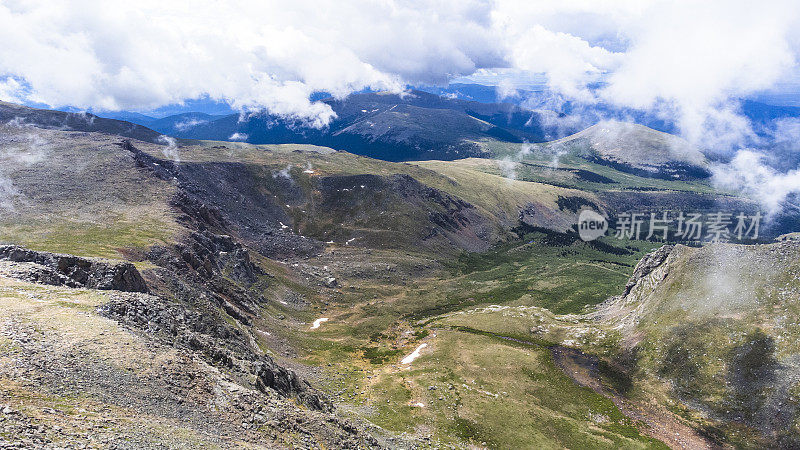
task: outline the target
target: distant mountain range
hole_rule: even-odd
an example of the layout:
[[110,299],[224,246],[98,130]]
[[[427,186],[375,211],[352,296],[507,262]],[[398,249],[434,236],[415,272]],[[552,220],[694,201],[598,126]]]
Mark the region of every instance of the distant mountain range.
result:
[[[456,159],[473,156],[486,156],[486,150],[480,143],[489,140],[508,142],[542,142],[562,138],[603,121],[631,122],[670,134],[679,134],[676,123],[657,114],[599,103],[590,107],[572,102],[557,101],[551,91],[523,89],[508,97],[500,97],[495,86],[463,83],[453,83],[446,87],[422,86],[406,95],[379,93],[358,93],[339,101],[321,94],[314,97],[332,106],[338,117],[325,129],[309,128],[301,122],[265,113],[240,115],[221,102],[208,99],[191,101],[186,104],[162,108],[149,115],[133,112],[116,112],[100,113],[101,117],[129,121],[177,138],[240,141],[257,144],[286,143],[299,143],[320,145],[386,160]],[[785,155],[784,145],[772,143],[773,123],[777,120],[800,116],[800,107],[772,105],[752,100],[742,100],[741,113],[751,121],[755,132],[761,139],[750,143],[751,147],[763,148]],[[783,166],[792,166],[798,161],[780,156],[773,163]]]
[[508,103],[488,103],[448,98],[416,90],[402,95],[383,93],[365,93],[352,95],[342,100],[330,98],[324,100],[337,115],[327,128],[320,129],[310,128],[298,121],[264,113],[247,115],[233,114],[221,116],[192,112],[170,116],[160,119],[134,114],[114,115],[148,127],[161,133],[184,139],[224,140],[243,141],[255,144],[296,143],[320,145],[385,160],[398,161],[424,159],[455,159],[473,156],[485,156],[486,151],[480,142],[491,140],[510,142],[540,142],[561,137],[580,129],[556,125],[558,115],[549,111],[533,111]]
[[[510,103],[523,107],[552,109],[571,116],[583,129],[604,120],[612,120],[637,123],[659,131],[675,134],[679,131],[676,123],[660,115],[629,108],[618,107],[604,103],[598,103],[589,107],[569,101],[558,101],[558,96],[545,89],[520,89],[507,96],[500,95],[496,86],[462,83],[452,83],[446,87],[428,86],[418,87],[421,90],[448,98],[491,103],[499,102]],[[770,97],[763,96],[740,100],[740,112],[751,121],[757,134],[764,136],[770,123],[777,119],[800,117],[800,107],[781,104],[773,104],[768,101]],[[595,85],[591,89],[599,89],[601,85]]]

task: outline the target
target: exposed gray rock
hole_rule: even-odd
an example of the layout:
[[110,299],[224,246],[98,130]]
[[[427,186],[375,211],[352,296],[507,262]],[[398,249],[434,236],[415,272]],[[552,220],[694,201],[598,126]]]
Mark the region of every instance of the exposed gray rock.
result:
[[627,296],[640,280],[644,278],[663,263],[667,258],[675,247],[674,245],[665,245],[644,256],[637,264],[632,275],[626,284],[622,297]]
[[101,314],[127,325],[153,334],[167,341],[172,345],[192,350],[201,354],[212,363],[248,375],[255,375],[254,387],[264,392],[270,388],[283,396],[297,398],[300,402],[313,409],[328,412],[333,411],[333,405],[322,393],[313,388],[293,371],[280,366],[268,356],[255,354],[246,344],[246,340],[242,331],[227,324],[221,319],[210,314],[202,314],[181,305],[150,295],[126,295],[103,305],[100,309]]
[[27,272],[18,273],[18,277],[34,282],[53,285],[61,285],[71,287],[82,287],[103,290],[116,290],[132,292],[149,292],[146,284],[138,271],[132,263],[80,257],[69,255],[35,251],[14,245],[0,245],[0,260],[29,263],[34,263]]
[[[292,219],[276,201],[272,195],[266,195],[260,187],[261,183],[247,164],[224,162],[183,162],[179,164],[152,156],[135,147],[128,139],[119,144],[131,153],[138,167],[151,172],[160,179],[176,184],[180,190],[172,202],[186,216],[178,218],[187,226],[202,231],[208,229],[236,236],[238,240],[268,257],[308,256],[318,254],[325,247],[320,241],[282,229],[279,223],[292,224]],[[294,193],[292,197],[300,194]]]
[[[686,247],[671,245],[665,245],[647,254],[638,262],[621,295],[611,297],[597,306],[595,311],[587,316],[597,320],[609,321],[617,324],[629,332],[638,324],[645,310],[654,306],[646,300],[657,285],[667,278],[670,272],[670,256],[679,254],[679,250]],[[638,340],[632,339],[625,345],[634,345]]]

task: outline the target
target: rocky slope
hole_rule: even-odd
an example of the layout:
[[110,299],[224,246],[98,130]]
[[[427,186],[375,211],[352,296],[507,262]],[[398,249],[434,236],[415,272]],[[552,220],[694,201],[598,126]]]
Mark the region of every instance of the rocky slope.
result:
[[33,251],[15,245],[0,245],[0,261],[8,261],[22,264],[10,266],[19,269],[20,277],[36,283],[73,287],[81,287],[104,290],[115,290],[131,292],[148,292],[144,281],[134,265],[124,262],[117,262],[83,258],[67,255]]
[[[144,294],[38,286],[0,276],[0,386],[0,445],[9,448],[112,448],[217,447],[372,448],[380,445],[363,427],[331,414],[331,407],[292,372],[279,367],[263,356],[253,364],[251,381],[244,379],[228,364],[243,355],[218,347],[216,359],[200,351],[233,331],[175,304]],[[296,396],[310,407],[299,407],[289,396]]]

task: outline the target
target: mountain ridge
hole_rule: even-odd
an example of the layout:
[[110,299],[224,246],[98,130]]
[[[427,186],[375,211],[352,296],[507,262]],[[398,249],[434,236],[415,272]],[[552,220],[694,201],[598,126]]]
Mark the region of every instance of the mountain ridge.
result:
[[114,135],[124,136],[152,143],[162,142],[162,134],[144,126],[121,120],[103,118],[90,113],[76,113],[34,108],[0,101],[0,123],[14,123],[18,125],[30,125],[47,128],[54,129],[90,132],[101,132]]
[[331,98],[321,100],[332,108],[337,117],[324,129],[308,128],[300,122],[268,114],[235,114],[180,130],[154,122],[153,126],[162,132],[186,139],[233,140],[257,144],[296,143],[320,145],[387,160],[450,159],[485,154],[478,142],[487,139],[497,139],[510,142],[541,141],[547,137],[545,116],[552,113],[526,110],[511,104],[489,104],[444,98],[421,91],[414,91],[400,95],[387,93],[354,94],[342,100]]

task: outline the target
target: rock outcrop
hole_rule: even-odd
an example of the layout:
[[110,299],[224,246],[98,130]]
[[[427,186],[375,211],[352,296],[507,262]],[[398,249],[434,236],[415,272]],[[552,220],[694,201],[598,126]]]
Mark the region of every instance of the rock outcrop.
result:
[[633,273],[626,284],[622,297],[626,297],[638,283],[657,268],[662,265],[667,258],[674,249],[675,245],[664,245],[643,257],[636,266]]
[[202,314],[180,304],[168,302],[164,299],[150,295],[126,295],[103,305],[100,309],[101,315],[111,318],[127,326],[144,331],[157,337],[172,345],[199,353],[212,364],[219,366],[233,373],[239,373],[257,389],[263,392],[271,389],[286,397],[296,398],[299,402],[312,409],[325,412],[333,412],[333,405],[324,394],[317,390],[293,371],[278,365],[268,355],[257,355],[247,346],[248,341],[243,331],[230,325],[212,314]]
[[37,251],[14,245],[0,245],[0,260],[22,263],[30,263],[13,271],[16,277],[37,283],[63,286],[89,288],[101,290],[115,290],[131,292],[148,292],[147,285],[134,265],[128,262],[114,261]]
[[[637,264],[621,295],[612,297],[597,306],[596,312],[590,313],[588,317],[616,324],[627,333],[632,331],[639,322],[642,316],[653,306],[648,299],[657,286],[665,280],[669,274],[670,266],[670,257],[678,253],[683,246],[665,245],[645,255]],[[627,343],[631,345],[635,343],[636,339]]]

